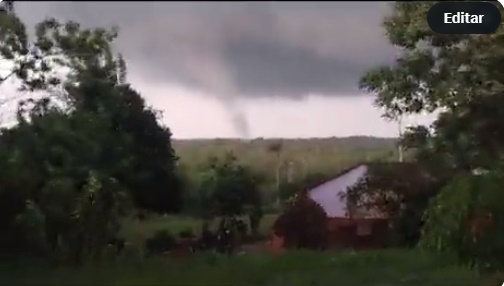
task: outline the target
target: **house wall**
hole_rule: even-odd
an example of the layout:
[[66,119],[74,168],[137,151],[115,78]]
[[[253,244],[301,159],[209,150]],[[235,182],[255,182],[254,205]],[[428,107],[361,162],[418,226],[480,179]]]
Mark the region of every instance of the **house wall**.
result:
[[[382,215],[369,210],[354,209],[351,218],[348,213],[348,206],[346,200],[341,199],[339,194],[344,193],[351,187],[367,174],[368,169],[366,165],[359,165],[334,179],[327,182],[312,189],[307,192],[308,197],[320,205],[325,211],[327,215],[327,226],[329,233],[330,248],[351,248],[356,249],[379,248],[387,246],[389,235],[389,221]],[[274,235],[270,243],[270,250],[276,253],[281,252],[284,247],[284,238]]]
[[330,218],[341,217],[347,217],[347,205],[346,200],[342,200],[338,194],[346,192],[348,188],[356,184],[367,172],[367,165],[361,165],[340,176],[308,191],[308,196],[322,207]]
[[[329,248],[334,249],[342,249],[346,248],[360,250],[382,248],[387,246],[390,228],[387,219],[378,218],[372,219],[367,218],[363,219],[339,218],[328,218],[327,225],[329,232]],[[284,238],[274,234],[271,239],[269,248],[272,253],[282,253],[285,249]]]
[[269,250],[273,253],[278,254],[283,253],[284,249],[284,238],[275,234],[273,234],[269,246]]
[[330,238],[330,247],[335,248],[348,248],[359,249],[378,248],[385,247],[388,243],[387,239],[389,230],[388,220],[379,218],[373,219],[368,218],[364,219],[336,218],[330,218],[328,221],[328,226]]

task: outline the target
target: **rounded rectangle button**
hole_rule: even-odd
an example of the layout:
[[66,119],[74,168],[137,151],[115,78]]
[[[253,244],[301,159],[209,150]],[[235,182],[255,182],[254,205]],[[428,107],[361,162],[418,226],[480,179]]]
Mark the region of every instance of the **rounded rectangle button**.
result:
[[501,23],[501,14],[498,8],[493,4],[489,2],[440,2],[433,5],[428,12],[427,19],[429,27],[435,32],[441,34],[490,34],[495,32]]

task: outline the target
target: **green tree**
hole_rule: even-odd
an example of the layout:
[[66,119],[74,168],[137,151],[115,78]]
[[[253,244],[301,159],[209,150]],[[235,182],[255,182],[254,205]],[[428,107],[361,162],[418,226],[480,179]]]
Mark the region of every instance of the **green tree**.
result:
[[[84,254],[99,257],[104,244],[117,229],[116,223],[131,197],[134,206],[160,212],[177,211],[180,205],[179,187],[175,169],[176,157],[171,146],[169,129],[158,124],[156,112],[148,108],[141,96],[126,83],[126,64],[121,55],[114,56],[111,47],[118,32],[114,29],[84,29],[74,22],[60,24],[54,19],[48,19],[37,25],[34,39],[30,42],[24,25],[12,11],[0,15],[0,53],[4,59],[12,61],[14,67],[10,76],[17,77],[21,82],[20,88],[28,92],[28,99],[21,101],[17,113],[18,125],[0,132],[0,163],[5,170],[0,176],[1,217],[8,233],[2,237],[4,250],[19,255],[38,236],[40,252],[52,253],[63,251],[81,262]],[[42,91],[47,95],[41,99],[32,99],[30,91]],[[68,72],[67,76],[59,77],[57,73],[64,66]]]
[[201,174],[200,187],[200,195],[202,199],[202,204],[210,206],[213,215],[217,216],[230,217],[238,216],[246,214],[250,214],[254,217],[261,214],[260,210],[261,206],[261,195],[258,187],[260,182],[259,178],[248,168],[238,163],[236,158],[233,154],[229,154],[221,158],[214,157],[210,158],[208,165],[208,169]]
[[[115,232],[110,227],[117,223],[119,209],[126,207],[125,187],[116,182],[111,171],[114,165],[127,164],[131,156],[127,149],[116,147],[117,137],[109,132],[109,125],[90,114],[77,113],[70,116],[43,101],[37,103],[29,113],[29,120],[21,120],[18,126],[3,131],[0,137],[0,165],[7,170],[0,175],[0,195],[2,199],[1,217],[5,224],[5,232],[2,237],[6,242],[2,251],[9,251],[13,254],[19,254],[35,245],[40,249],[36,250],[42,254],[69,255],[80,261],[83,253],[98,255],[105,243]],[[74,216],[86,212],[88,201],[93,214],[99,216],[81,221]],[[87,228],[86,237],[81,239],[74,235],[77,228]],[[96,252],[90,249],[79,251],[80,247],[87,248],[90,243]],[[97,186],[88,184],[89,180],[97,180]],[[85,199],[89,192],[89,200]],[[28,220],[30,227],[26,228]],[[107,162],[104,158],[112,159]],[[35,236],[38,240],[32,241]]]
[[315,202],[309,199],[304,195],[299,195],[290,207],[278,217],[274,225],[274,233],[279,236],[284,238],[286,248],[302,249],[323,250],[328,246],[329,238],[329,232],[327,226],[327,215],[322,207]]
[[[67,110],[74,113],[89,112],[111,123],[112,133],[126,133],[133,145],[132,150],[135,155],[135,169],[129,174],[122,174],[123,178],[128,178],[128,187],[134,191],[133,196],[137,206],[160,212],[178,211],[180,203],[180,197],[177,178],[174,174],[176,157],[171,146],[171,133],[169,129],[159,125],[157,113],[146,106],[141,96],[126,84],[126,63],[121,55],[113,55],[112,44],[117,36],[117,28],[107,29],[102,28],[90,29],[81,28],[78,23],[70,21],[64,24],[59,23],[56,19],[48,19],[36,25],[35,38],[31,42],[28,38],[25,26],[13,12],[0,16],[0,55],[14,63],[12,74],[22,81],[22,89],[46,91],[51,98],[55,98],[64,105]],[[69,73],[64,77],[58,77],[57,71],[64,67]],[[60,86],[64,89],[53,89]]]
[[390,218],[393,225],[393,243],[402,246],[412,247],[417,245],[423,224],[422,218],[430,199],[438,193],[441,186],[439,181],[433,177],[419,164],[415,162],[381,162],[368,164],[368,168],[367,175],[351,188],[344,195],[351,203],[357,207],[387,215]]
[[503,269],[504,246],[502,242],[504,238],[504,209],[502,202],[504,195],[502,188],[504,181],[502,174],[502,168],[497,168],[483,174],[461,174],[455,177],[430,204],[425,216],[426,221],[421,242],[421,246],[434,250],[456,254],[463,262],[468,262],[480,269],[485,270]]
[[[433,32],[426,22],[428,9],[436,2],[398,2],[394,4],[393,14],[385,19],[384,24],[390,42],[401,49],[402,53],[393,65],[376,68],[365,75],[361,81],[361,87],[365,90],[377,94],[376,103],[385,110],[385,117],[394,118],[401,115],[437,111],[441,113],[431,127],[418,126],[409,129],[403,138],[406,147],[414,151],[416,159],[435,177],[445,184],[429,211],[426,239],[433,243],[448,243],[442,247],[433,247],[439,250],[451,249],[461,253],[466,246],[459,242],[465,239],[463,233],[457,229],[466,223],[467,217],[462,211],[473,210],[470,206],[473,202],[472,190],[474,184],[479,185],[478,191],[494,195],[494,191],[503,185],[496,177],[475,178],[471,173],[477,169],[498,170],[504,155],[503,111],[504,71],[503,67],[504,57],[504,33],[501,29],[490,35],[444,35]],[[499,255],[502,244],[502,238],[500,244],[486,244],[495,250],[496,259],[503,259]],[[492,222],[496,225],[501,225],[501,210],[495,210]],[[438,222],[442,224],[450,220],[450,228],[435,226]],[[432,213],[451,209],[451,214],[436,215]],[[461,182],[466,182],[471,186],[463,187]],[[492,249],[486,249],[488,254],[492,253]],[[502,13],[503,8],[495,3]],[[428,229],[437,229],[437,233]],[[454,210],[463,206],[458,212]],[[446,233],[450,238],[443,237]]]
[[[111,134],[117,134],[118,139],[126,136],[131,144],[129,150],[131,157],[130,168],[122,168],[118,166],[115,170],[115,176],[126,186],[131,190],[134,203],[138,207],[161,213],[180,211],[181,204],[180,181],[176,169],[176,156],[171,145],[171,131],[167,128],[159,125],[155,111],[146,107],[143,98],[135,91],[126,85],[115,87],[109,84],[98,81],[90,82],[79,86],[75,93],[84,96],[80,99],[75,101],[76,112],[88,112],[111,124]],[[115,140],[116,144],[121,145],[120,141]]]
[[436,150],[441,159],[452,168],[463,170],[479,167],[489,167],[496,158],[502,158],[504,137],[501,133],[504,114],[501,105],[504,79],[501,64],[504,60],[504,51],[501,40],[504,34],[500,30],[490,35],[443,35],[435,33],[429,29],[426,19],[427,12],[434,2],[397,2],[394,6],[393,14],[383,22],[391,43],[402,49],[402,54],[393,65],[376,68],[365,75],[361,81],[361,87],[367,91],[377,93],[376,104],[385,109],[385,116],[391,119],[403,114],[410,114],[439,110],[441,114],[429,133],[434,137],[429,143],[430,150]]

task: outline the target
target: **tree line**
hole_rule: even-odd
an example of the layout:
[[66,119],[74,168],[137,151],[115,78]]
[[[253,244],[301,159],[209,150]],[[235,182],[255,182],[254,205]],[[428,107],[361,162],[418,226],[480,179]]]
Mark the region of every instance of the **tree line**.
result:
[[309,188],[332,178],[342,170],[360,163],[378,160],[385,161],[397,161],[397,154],[396,150],[397,140],[393,138],[380,138],[364,137],[330,138],[291,139],[254,139],[250,140],[234,139],[220,139],[172,140],[173,146],[179,158],[178,163],[179,171],[186,182],[184,191],[186,210],[188,214],[194,213],[199,195],[197,191],[198,187],[196,182],[200,181],[201,170],[206,168],[213,157],[223,158],[231,154],[235,156],[236,163],[248,168],[258,179],[258,186],[265,210],[269,212],[278,212],[278,204],[282,205],[285,200],[299,190]]

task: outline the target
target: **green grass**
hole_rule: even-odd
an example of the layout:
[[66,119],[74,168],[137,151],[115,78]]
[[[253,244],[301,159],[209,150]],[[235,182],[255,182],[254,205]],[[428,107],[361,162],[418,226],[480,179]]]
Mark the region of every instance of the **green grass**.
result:
[[198,254],[185,260],[174,261],[166,258],[150,259],[143,261],[123,260],[112,263],[105,263],[86,266],[79,269],[71,268],[51,268],[46,265],[25,264],[21,267],[5,266],[0,267],[0,281],[1,285],[121,285],[194,285],[209,286],[213,285],[276,286],[386,286],[466,286],[479,285],[479,280],[476,274],[467,269],[453,265],[448,259],[417,251],[394,250],[354,253],[336,253],[292,252],[277,256],[263,254],[228,257],[209,254]]
[[[386,250],[363,252],[327,252],[323,253],[309,252],[289,252],[282,255],[273,255],[266,253],[256,253],[230,257],[206,253],[199,253],[183,260],[176,260],[165,257],[139,259],[136,246],[140,249],[144,239],[152,235],[158,230],[165,229],[175,234],[190,227],[196,233],[201,225],[201,220],[188,217],[167,216],[154,218],[138,223],[126,220],[123,224],[123,235],[133,244],[134,248],[115,261],[111,261],[87,265],[80,268],[64,267],[52,267],[48,264],[25,261],[0,265],[0,285],[91,285],[166,285],[193,285],[210,286],[214,285],[275,286],[358,286],[472,286],[481,285],[478,276],[467,268],[456,266],[446,257],[441,257],[423,252],[411,250]],[[269,215],[264,218],[261,228],[262,234],[269,234],[276,215]],[[483,285],[494,286],[493,283]]]

